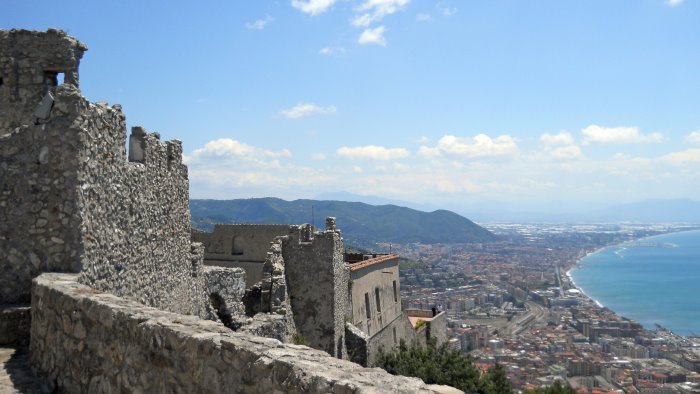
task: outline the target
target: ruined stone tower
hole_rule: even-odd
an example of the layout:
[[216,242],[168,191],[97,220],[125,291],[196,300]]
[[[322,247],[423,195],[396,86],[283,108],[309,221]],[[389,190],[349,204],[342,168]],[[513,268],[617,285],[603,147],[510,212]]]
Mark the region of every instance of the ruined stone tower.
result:
[[61,31],[51,29],[44,33],[22,30],[0,31],[0,130],[9,130],[35,121],[34,112],[42,99],[51,88],[57,86],[60,78],[66,83],[78,87],[79,82],[78,67],[83,54],[87,49],[85,45]]
[[[135,298],[145,304],[176,312],[204,316],[208,304],[203,293],[203,279],[191,245],[187,169],[182,163],[182,149],[180,140],[161,142],[158,133],[147,133],[140,126],[132,129],[130,161],[126,156],[126,122],[120,106],[90,102],[81,96],[78,86],[78,64],[87,46],[58,30],[43,32],[12,30],[0,32],[0,273],[0,305],[29,304],[32,279],[42,272],[68,272],[81,273],[80,281],[97,289]],[[60,73],[65,76],[60,85]]]

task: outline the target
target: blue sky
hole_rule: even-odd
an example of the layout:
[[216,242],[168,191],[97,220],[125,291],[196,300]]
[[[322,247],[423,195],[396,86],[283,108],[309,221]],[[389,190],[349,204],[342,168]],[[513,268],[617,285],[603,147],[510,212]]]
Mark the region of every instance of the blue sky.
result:
[[289,199],[314,197],[322,193],[344,191],[466,211],[481,204],[499,204],[516,209],[583,209],[597,205],[657,198],[700,198],[700,0],[501,1],[365,0],[203,1],[65,1],[1,0],[0,26],[43,30],[49,27],[64,29],[89,46],[81,65],[81,90],[89,100],[122,104],[130,126],[141,125],[167,139],[182,139],[190,169],[192,198],[238,198],[272,196]]

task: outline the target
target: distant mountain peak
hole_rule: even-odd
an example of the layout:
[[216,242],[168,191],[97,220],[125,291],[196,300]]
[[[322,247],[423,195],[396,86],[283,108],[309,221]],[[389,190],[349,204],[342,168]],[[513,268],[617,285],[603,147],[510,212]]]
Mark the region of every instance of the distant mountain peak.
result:
[[337,217],[338,226],[349,244],[360,246],[372,246],[379,242],[410,243],[418,242],[428,244],[486,242],[495,240],[496,236],[470,220],[450,211],[440,210],[425,212],[395,205],[373,205],[362,202],[351,202],[307,199],[288,201],[276,197],[226,200],[204,200],[194,199],[190,201],[193,226],[203,229],[210,229],[214,224],[222,223],[298,224],[311,222],[321,228],[326,215]]

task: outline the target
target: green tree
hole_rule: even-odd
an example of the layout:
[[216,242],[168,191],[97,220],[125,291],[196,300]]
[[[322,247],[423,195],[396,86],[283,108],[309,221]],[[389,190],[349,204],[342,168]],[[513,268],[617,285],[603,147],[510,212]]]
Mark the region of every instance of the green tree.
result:
[[505,368],[496,362],[496,365],[490,369],[483,377],[483,384],[486,389],[486,394],[511,394],[513,390],[512,386],[506,374]]
[[502,366],[496,366],[494,371],[481,375],[474,366],[471,357],[449,347],[445,344],[437,346],[433,340],[424,347],[419,345],[407,346],[402,340],[398,350],[391,352],[380,351],[376,359],[374,366],[382,368],[392,374],[417,377],[429,384],[442,384],[451,386],[469,393],[492,394],[511,393],[512,389]]
[[576,394],[576,392],[573,388],[568,385],[563,385],[560,380],[556,380],[553,385],[533,390],[526,390],[524,394]]

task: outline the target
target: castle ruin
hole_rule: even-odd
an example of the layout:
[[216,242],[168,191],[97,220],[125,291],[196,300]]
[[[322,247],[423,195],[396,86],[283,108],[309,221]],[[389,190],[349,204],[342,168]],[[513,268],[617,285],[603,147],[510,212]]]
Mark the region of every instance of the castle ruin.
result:
[[[192,239],[205,245],[204,262],[206,266],[234,267],[244,269],[248,279],[244,302],[247,316],[254,316],[258,313],[279,313],[287,317],[294,328],[295,334],[312,347],[323,350],[336,357],[349,359],[366,366],[372,364],[380,349],[388,351],[398,346],[401,342],[424,344],[433,337],[439,343],[446,341],[446,314],[429,311],[404,311],[401,305],[398,254],[375,254],[345,253],[343,240],[334,218],[328,217],[324,231],[317,231],[309,224],[299,226],[248,224],[217,224],[211,233],[193,230]],[[269,257],[276,256],[277,271],[273,273]],[[415,323],[420,319],[426,324],[416,328]]]
[[[162,142],[158,133],[149,133],[142,127],[131,128],[128,157],[125,115],[120,106],[89,102],[80,94],[78,67],[86,46],[60,30],[40,31],[0,30],[0,298],[0,345],[28,343],[32,368],[48,389],[64,392],[200,392],[374,392],[378,391],[439,392],[445,388],[426,385],[418,379],[392,376],[379,369],[367,369],[348,360],[347,323],[352,271],[343,259],[341,234],[333,227],[318,233],[308,226],[289,227],[266,242],[265,248],[250,254],[251,262],[263,264],[257,274],[243,266],[206,266],[204,246],[191,240],[187,168],[182,162],[182,144],[176,140]],[[287,343],[290,335],[302,333],[317,350]],[[316,301],[317,315],[296,314]],[[223,249],[233,255],[239,252],[234,238]],[[371,326],[375,331],[385,321],[372,318]],[[363,339],[359,327],[352,340]],[[327,295],[315,300],[316,292]]]

